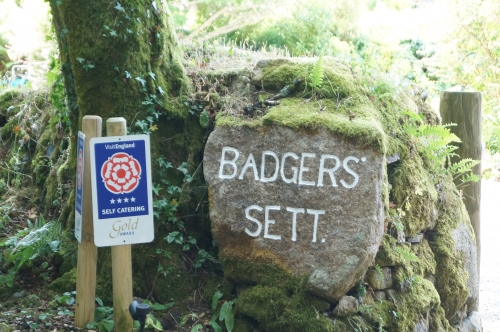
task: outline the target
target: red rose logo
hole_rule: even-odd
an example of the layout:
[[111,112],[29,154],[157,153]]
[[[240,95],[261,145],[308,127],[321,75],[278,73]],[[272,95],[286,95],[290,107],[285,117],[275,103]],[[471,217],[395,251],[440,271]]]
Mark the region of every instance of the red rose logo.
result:
[[116,194],[123,193],[130,193],[138,186],[141,173],[141,167],[138,161],[127,153],[120,152],[113,155],[102,165],[101,172],[102,179],[107,189],[111,192]]

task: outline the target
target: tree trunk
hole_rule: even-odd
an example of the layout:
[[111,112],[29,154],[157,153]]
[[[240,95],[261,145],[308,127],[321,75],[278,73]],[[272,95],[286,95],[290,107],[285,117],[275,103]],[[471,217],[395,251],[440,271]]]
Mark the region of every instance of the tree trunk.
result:
[[[153,183],[158,190],[153,199],[160,204],[155,209],[155,242],[151,245],[135,246],[133,252],[134,294],[144,297],[151,296],[162,302],[171,298],[181,300],[186,293],[192,294],[191,287],[199,281],[184,268],[186,254],[196,257],[197,251],[187,252],[163,240],[172,231],[188,232],[187,228],[194,227],[189,232],[209,244],[211,240],[207,216],[202,199],[206,191],[200,171],[193,173],[201,163],[206,130],[200,126],[198,117],[191,114],[186,101],[191,88],[182,63],[182,52],[177,43],[170,14],[167,8],[163,8],[162,1],[119,0],[120,2],[77,0],[49,0],[59,48],[62,72],[67,96],[66,105],[70,113],[69,120],[65,125],[70,126],[70,146],[66,164],[59,168],[57,178],[51,178],[45,185],[51,188],[65,188],[64,184],[74,182],[77,132],[81,126],[81,118],[86,115],[99,115],[104,121],[112,117],[124,117],[129,125],[128,134],[139,133],[150,133]],[[110,251],[100,249],[99,253],[96,295],[106,301],[111,301],[111,276]],[[68,230],[74,227],[74,190],[63,195],[67,198],[59,220]],[[187,169],[194,178],[190,183],[183,182],[186,165],[179,171],[174,168],[187,161]],[[173,273],[166,278],[157,275],[160,267]],[[185,211],[200,211],[184,215],[194,215],[185,220],[179,218]],[[181,251],[182,255],[167,254]],[[44,199],[51,204],[51,197]],[[103,136],[108,135],[103,127]],[[182,186],[182,194],[177,191]]]
[[[69,122],[71,136],[66,178],[71,180],[74,175],[75,145],[77,132],[81,126],[81,119],[86,115],[98,115],[105,120],[112,117],[124,117],[129,125],[129,133],[152,133],[151,138],[153,155],[166,155],[171,162],[193,160],[193,155],[202,150],[202,141],[203,133],[194,119],[190,118],[188,109],[182,102],[182,97],[190,91],[190,82],[187,77],[182,62],[182,54],[177,42],[170,13],[167,8],[163,8],[162,1],[149,1],[123,0],[119,2],[79,0],[75,1],[57,0],[50,0],[55,30],[58,42],[62,70],[67,96],[66,105],[70,113]],[[62,212],[59,220],[69,228],[73,225],[74,196],[70,195],[68,202]]]

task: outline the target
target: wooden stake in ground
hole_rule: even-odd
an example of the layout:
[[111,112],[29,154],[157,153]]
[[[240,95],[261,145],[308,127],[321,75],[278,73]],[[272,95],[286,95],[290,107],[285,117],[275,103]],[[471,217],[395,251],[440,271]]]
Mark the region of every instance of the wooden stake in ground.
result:
[[[458,125],[450,127],[450,131],[460,138],[462,142],[458,144],[458,148],[455,152],[459,155],[460,159],[469,158],[476,160],[481,160],[482,156],[482,129],[481,108],[482,98],[480,92],[460,92],[442,91],[440,95],[440,111],[443,124],[454,123]],[[463,189],[464,202],[469,215],[475,233],[477,248],[477,259],[478,275],[479,277],[481,252],[480,229],[480,210],[481,188],[481,182],[467,184]],[[474,174],[481,175],[481,163],[472,168]]]
[[[111,246],[112,262],[113,301],[114,315],[114,330],[122,332],[132,331],[133,327],[133,321],[128,308],[133,299],[132,284],[132,264],[131,245]],[[107,136],[124,136],[127,134],[126,129],[126,120],[121,117],[117,118],[111,118],[106,121]]]
[[101,137],[102,127],[102,119],[98,116],[84,116],[82,120],[82,132],[86,135],[85,142],[85,147],[83,183],[84,188],[82,200],[82,236],[81,243],[78,244],[77,273],[75,319],[75,325],[80,328],[84,328],[89,323],[94,321],[95,299],[97,260],[97,248],[94,243],[91,179],[90,173],[90,155],[89,142],[91,138],[97,137]]

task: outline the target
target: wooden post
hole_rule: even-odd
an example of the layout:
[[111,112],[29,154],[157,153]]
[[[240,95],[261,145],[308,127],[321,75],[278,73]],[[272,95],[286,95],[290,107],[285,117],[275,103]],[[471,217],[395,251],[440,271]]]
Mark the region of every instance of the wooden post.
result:
[[[466,158],[470,158],[476,160],[481,160],[482,156],[482,130],[481,107],[482,100],[480,92],[459,92],[441,91],[440,96],[440,111],[443,124],[450,123],[454,123],[458,125],[450,127],[451,132],[460,138],[462,142],[458,146],[456,152],[461,159]],[[463,190],[464,202],[469,215],[475,233],[477,248],[477,257],[478,277],[480,270],[481,244],[480,229],[480,216],[481,182],[468,184]],[[472,168],[474,174],[481,175],[481,163]]]
[[[111,246],[112,262],[113,303],[114,313],[114,330],[117,331],[129,332],[133,330],[133,321],[128,308],[133,299],[132,284],[132,264],[131,245]],[[126,120],[121,117],[117,118],[111,118],[106,121],[107,136],[123,136],[127,134],[126,129]]]
[[91,138],[97,137],[101,137],[102,127],[102,118],[98,116],[84,116],[82,120],[82,132],[86,135],[84,153],[84,167],[83,182],[84,188],[82,200],[82,237],[81,241],[78,245],[76,292],[75,325],[80,328],[84,328],[89,323],[94,321],[95,299],[97,260],[97,248],[94,243],[92,200],[89,142]]

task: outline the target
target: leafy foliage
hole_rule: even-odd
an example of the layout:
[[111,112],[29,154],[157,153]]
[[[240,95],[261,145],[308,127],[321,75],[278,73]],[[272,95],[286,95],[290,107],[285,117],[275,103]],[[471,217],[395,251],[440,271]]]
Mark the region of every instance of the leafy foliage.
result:
[[418,138],[421,144],[419,147],[422,154],[433,159],[437,162],[442,162],[445,156],[450,156],[456,148],[455,146],[451,146],[450,143],[455,142],[462,142],[459,138],[448,129],[449,125],[436,125],[424,124],[417,126],[409,124],[411,125],[404,125],[403,129],[408,134]]
[[472,172],[472,168],[480,163],[480,161],[471,159],[469,158],[465,158],[456,163],[452,164],[447,170],[454,176],[454,180],[459,179],[461,183],[457,186],[459,189],[470,182],[474,182],[474,183],[478,182],[481,178],[481,176],[477,175]]
[[[218,290],[214,295],[212,299],[211,307],[214,312],[211,319],[209,324],[214,328],[215,332],[222,332],[222,329],[219,324],[220,323],[224,322],[226,328],[228,332],[232,332],[234,325],[234,317],[235,313],[233,312],[232,308],[236,300],[230,301],[224,301],[220,309],[218,306],[219,301],[223,294]],[[218,319],[219,323],[216,323]]]
[[0,275],[0,284],[10,287],[13,287],[16,274],[23,268],[31,268],[37,270],[43,278],[47,278],[50,265],[51,259],[56,253],[64,254],[64,248],[61,248],[61,225],[54,221],[46,223],[43,217],[42,216],[34,223],[27,221],[28,227],[20,231],[15,235],[0,243],[0,248],[4,248],[3,260],[0,260],[2,264],[2,270],[8,270],[7,275]]

